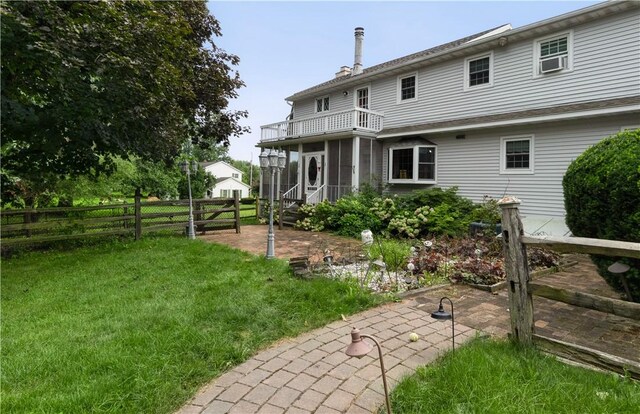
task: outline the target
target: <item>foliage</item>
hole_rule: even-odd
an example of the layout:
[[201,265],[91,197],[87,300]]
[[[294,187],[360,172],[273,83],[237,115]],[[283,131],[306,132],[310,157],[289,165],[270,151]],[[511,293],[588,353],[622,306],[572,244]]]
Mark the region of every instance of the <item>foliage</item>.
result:
[[532,348],[519,346],[511,342],[477,339],[430,364],[419,368],[414,375],[404,378],[392,392],[392,412],[429,414],[436,413],[576,413],[635,413],[640,403],[640,384],[628,378],[565,364]]
[[[636,242],[640,242],[640,164],[640,130],[622,132],[601,141],[587,150],[571,163],[563,179],[567,225],[575,236]],[[593,258],[601,274],[613,288],[623,291],[619,277],[605,270],[614,262],[621,261],[630,265],[631,269],[625,273],[634,301],[640,301],[640,260],[623,258],[610,258],[595,256]]]
[[[198,167],[195,172],[192,172],[190,177],[192,197],[195,199],[200,198],[204,198],[208,189],[209,189],[214,185],[215,179],[212,175],[206,172],[204,168]],[[189,192],[187,175],[183,173],[180,177],[180,181],[178,185],[179,198],[184,199],[188,198]]]
[[495,225],[501,222],[501,210],[496,200],[487,195],[485,195],[481,204],[477,205],[475,209],[471,213],[469,217],[472,222],[476,222],[489,224],[488,228],[492,232]]
[[70,252],[51,252],[26,255],[2,262],[2,397],[0,410],[4,413],[45,412],[68,413],[80,412],[163,413],[174,412],[195,393],[200,386],[252,356],[257,351],[282,338],[294,336],[374,305],[385,300],[353,285],[323,278],[305,281],[292,278],[285,262],[258,258],[220,245],[179,238],[146,238],[141,242],[103,244]]
[[410,245],[403,241],[392,240],[388,239],[382,239],[378,238],[374,243],[367,247],[367,252],[369,257],[373,260],[380,259],[385,263],[387,271],[397,272],[406,268],[410,254]]
[[[372,188],[340,199],[333,205],[325,201],[315,208],[311,207],[302,209],[301,213],[305,216],[300,222],[299,228],[320,230],[329,229],[348,236],[359,237],[361,230],[369,229],[375,234],[412,239],[434,235],[460,236],[466,233],[473,213],[479,209],[490,210],[486,207],[477,207],[469,200],[457,195],[457,188],[446,189],[435,188],[427,190],[422,190],[400,196],[380,197]],[[483,215],[493,217],[488,212]]]
[[237,136],[246,130],[238,124],[247,113],[226,111],[229,99],[234,98],[243,83],[233,68],[239,61],[238,57],[219,49],[213,41],[221,35],[220,26],[203,1],[174,2],[128,1],[92,2],[2,2],[1,10],[2,74],[1,87],[3,179],[22,180],[29,194],[51,191],[40,178],[46,175],[75,177],[84,174],[97,175],[115,170],[114,157],[127,158],[132,155],[149,162],[170,162],[178,153],[186,137],[203,149],[219,144],[228,145],[230,136]]

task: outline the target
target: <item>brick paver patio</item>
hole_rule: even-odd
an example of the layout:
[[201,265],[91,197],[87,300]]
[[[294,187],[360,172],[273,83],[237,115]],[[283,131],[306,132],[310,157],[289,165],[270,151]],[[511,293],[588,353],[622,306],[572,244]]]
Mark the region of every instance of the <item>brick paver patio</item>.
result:
[[[259,353],[253,358],[216,379],[202,388],[193,399],[180,410],[179,414],[268,413],[374,413],[385,401],[380,367],[376,349],[361,359],[349,358],[344,352],[350,341],[351,327],[357,327],[361,332],[375,336],[381,341],[389,386],[393,387],[404,375],[411,374],[418,366],[427,364],[432,361],[442,352],[451,348],[451,325],[449,321],[438,321],[430,317],[430,313],[437,309],[423,309],[424,305],[413,299],[408,299],[401,302],[389,304],[351,316],[345,321],[338,321],[295,338],[286,340]],[[456,343],[462,343],[476,335],[475,330],[460,324],[456,324]],[[416,342],[411,342],[408,334],[412,332],[418,333],[421,338]]]
[[[429,314],[435,310],[440,297],[447,296],[454,300],[456,321],[456,344],[464,342],[480,331],[498,337],[506,337],[510,329],[507,291],[492,293],[455,285],[438,290],[423,292],[399,302],[372,309],[280,343],[259,353],[249,360],[204,386],[193,399],[179,410],[178,414],[217,413],[373,413],[384,404],[383,387],[376,349],[362,359],[349,358],[343,353],[350,340],[350,327],[357,327],[364,333],[375,336],[382,344],[389,383],[391,389],[405,375],[411,374],[418,366],[428,364],[451,345],[450,322],[433,320]],[[534,303],[535,331],[544,335],[580,344],[640,362],[640,325],[638,321],[592,311],[536,297]],[[323,233],[308,233],[287,228],[276,232],[276,256],[282,258],[301,256],[319,256],[326,247],[338,252],[359,248],[359,242]],[[597,274],[587,256],[576,256],[578,264],[562,272],[538,278],[548,284],[611,297],[617,296]],[[267,226],[244,226],[240,235],[230,232],[211,233],[198,238],[229,245],[256,254],[264,254]],[[421,338],[416,342],[409,342],[409,332],[417,332]]]

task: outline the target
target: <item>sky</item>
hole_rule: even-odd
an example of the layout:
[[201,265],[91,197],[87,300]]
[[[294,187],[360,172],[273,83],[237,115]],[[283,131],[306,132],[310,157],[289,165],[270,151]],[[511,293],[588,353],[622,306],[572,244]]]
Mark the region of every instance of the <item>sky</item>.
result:
[[393,1],[314,1],[208,1],[209,10],[221,24],[222,36],[214,41],[216,46],[240,57],[240,64],[235,68],[246,85],[238,91],[240,96],[229,103],[229,110],[247,110],[250,116],[240,123],[251,128],[251,133],[230,139],[229,155],[234,159],[258,162],[259,149],[254,146],[260,141],[260,126],[285,120],[291,109],[284,99],[301,90],[332,79],[341,66],[353,66],[354,48],[354,27],[364,27],[363,64],[365,68],[508,23],[516,28],[598,3],[594,1],[430,1],[397,2]]

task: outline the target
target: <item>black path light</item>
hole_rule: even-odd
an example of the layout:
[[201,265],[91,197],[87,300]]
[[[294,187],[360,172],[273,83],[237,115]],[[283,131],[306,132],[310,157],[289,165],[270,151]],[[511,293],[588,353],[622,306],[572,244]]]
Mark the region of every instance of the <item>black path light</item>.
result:
[[[455,351],[455,338],[454,315],[454,309],[453,302],[447,297],[442,297],[439,303],[439,307],[437,311],[432,313],[431,317],[438,320],[451,320],[452,334],[452,350]],[[442,303],[444,299],[448,300],[451,306],[451,313],[446,312],[443,307],[443,303]]]
[[362,358],[374,348],[368,343],[361,338],[368,338],[374,342],[378,349],[384,389],[386,406],[388,414],[392,414],[385,371],[381,346],[375,338],[369,335],[361,334],[359,330],[354,327],[351,332],[352,341],[344,353],[350,357]]

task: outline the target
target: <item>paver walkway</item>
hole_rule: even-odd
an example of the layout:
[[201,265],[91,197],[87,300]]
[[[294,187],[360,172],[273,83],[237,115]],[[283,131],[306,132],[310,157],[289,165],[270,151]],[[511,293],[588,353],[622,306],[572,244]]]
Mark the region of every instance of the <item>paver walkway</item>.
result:
[[[319,413],[372,413],[384,404],[384,394],[378,355],[376,349],[360,359],[346,357],[345,350],[351,339],[350,334],[352,327],[357,327],[362,332],[373,336],[381,341],[389,386],[393,388],[400,378],[415,371],[416,367],[427,364],[435,359],[439,353],[451,348],[451,322],[431,319],[430,314],[437,308],[428,308],[412,298],[401,302],[389,304],[363,312],[292,339],[286,340],[264,351],[203,387],[191,401],[180,410],[179,414],[213,413],[217,414],[230,413],[246,414],[253,413],[278,414]],[[456,344],[462,343],[475,336],[475,330],[456,323]],[[411,332],[419,333],[420,339],[414,343],[408,339]]]
[[[451,347],[450,323],[433,320],[429,314],[436,310],[439,297],[448,296],[455,302],[456,344],[464,342],[480,331],[499,337],[506,337],[510,329],[507,292],[503,290],[493,294],[468,287],[455,285],[440,290],[423,292],[405,300],[366,311],[295,338],[286,340],[264,351],[203,387],[193,399],[180,410],[179,414],[211,413],[372,413],[384,404],[383,388],[376,349],[362,359],[349,358],[343,353],[350,340],[350,327],[357,327],[364,333],[376,336],[381,342],[391,388],[403,375],[412,373],[416,367],[433,361],[439,353]],[[536,332],[559,339],[580,344],[640,362],[640,322],[580,308],[541,298],[534,298],[534,313]],[[321,233],[310,233],[287,228],[276,231],[276,256],[282,258],[305,256],[320,260],[325,249],[330,248],[334,254],[360,248],[358,241]],[[562,272],[538,278],[548,284],[611,297],[617,296],[597,274],[587,256],[576,256],[578,264]],[[240,236],[233,231],[212,233],[199,238],[232,246],[256,254],[265,254],[267,226],[243,226]],[[409,332],[417,332],[421,336],[418,342],[409,342]]]

